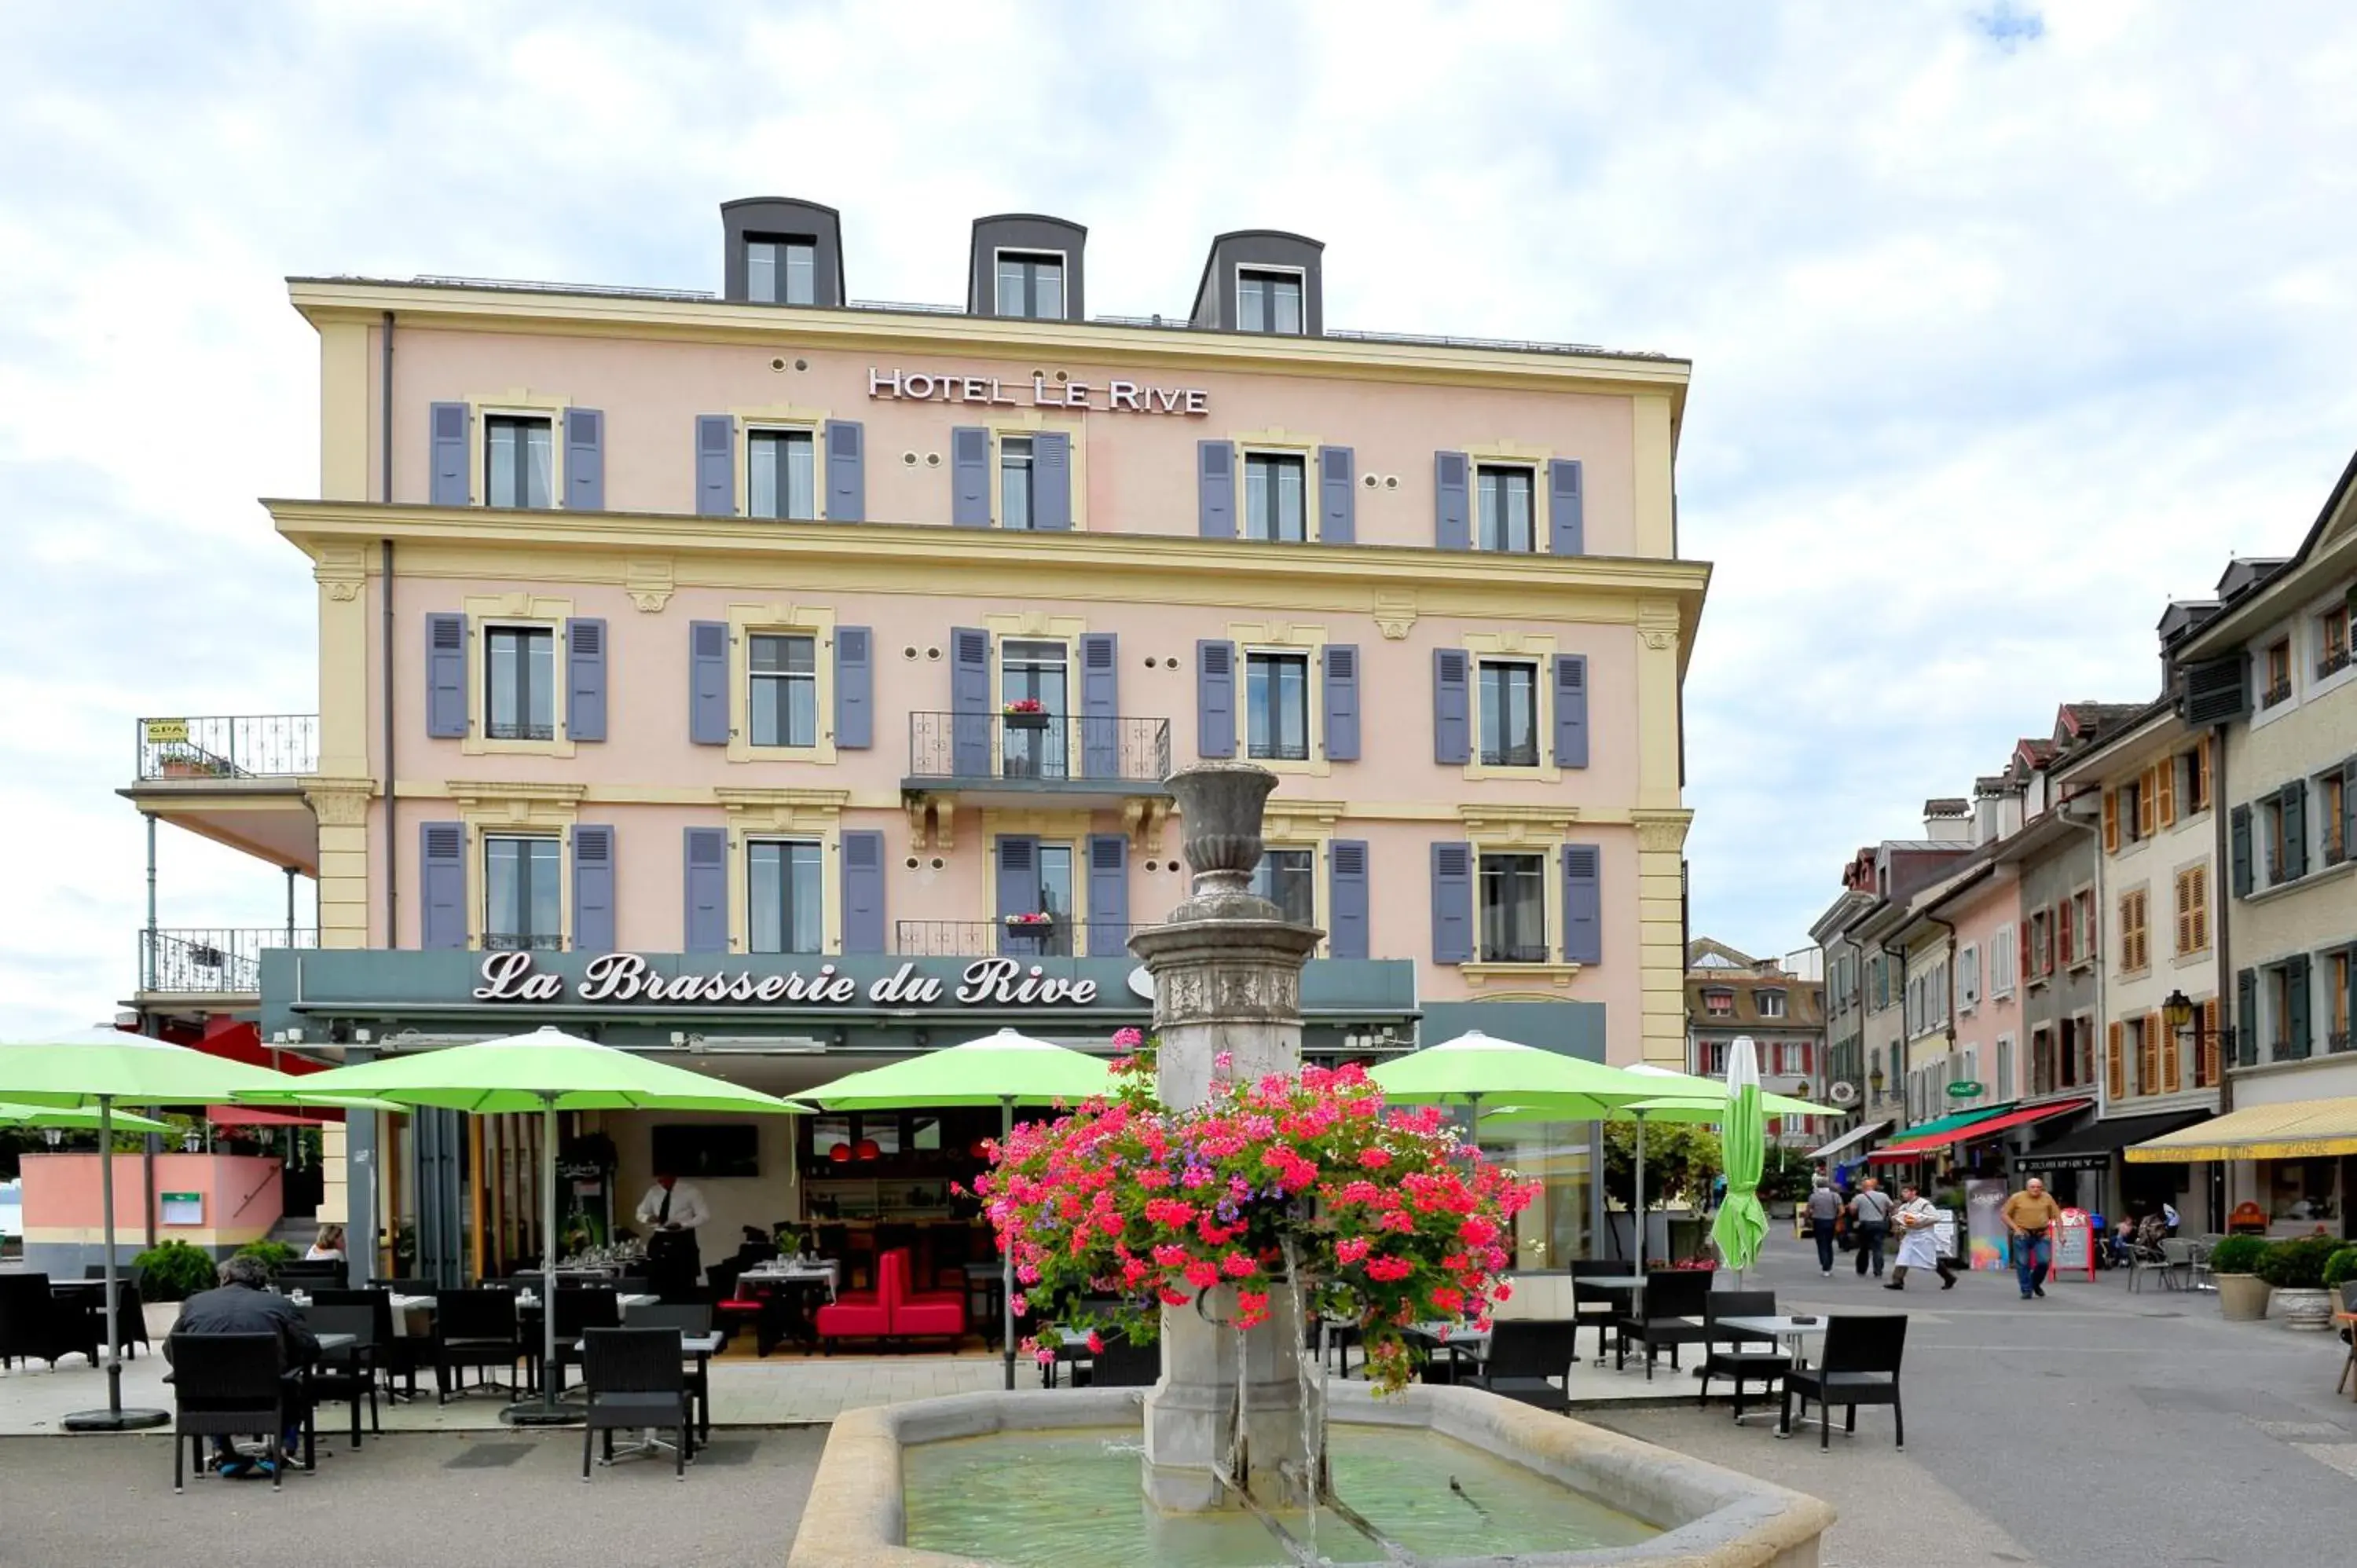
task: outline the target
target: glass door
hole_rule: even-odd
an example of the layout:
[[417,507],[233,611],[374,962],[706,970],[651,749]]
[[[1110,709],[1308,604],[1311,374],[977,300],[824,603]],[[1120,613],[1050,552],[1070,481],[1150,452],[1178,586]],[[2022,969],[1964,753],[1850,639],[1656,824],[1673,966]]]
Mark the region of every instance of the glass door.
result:
[[1003,777],[1013,779],[1060,779],[1069,776],[1068,712],[1069,653],[1065,644],[1056,641],[1009,639],[1003,644],[1001,678]]

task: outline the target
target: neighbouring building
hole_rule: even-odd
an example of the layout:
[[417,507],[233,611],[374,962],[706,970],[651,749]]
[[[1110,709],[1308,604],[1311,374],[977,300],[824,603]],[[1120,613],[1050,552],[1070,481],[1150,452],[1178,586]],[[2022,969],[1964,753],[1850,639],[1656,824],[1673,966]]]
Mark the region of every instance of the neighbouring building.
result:
[[[1085,1042],[1148,1016],[1125,943],[1185,888],[1166,775],[1198,759],[1247,758],[1279,774],[1257,887],[1327,937],[1303,983],[1313,1052],[1373,1054],[1469,1027],[1621,1062],[1685,1063],[1681,690],[1709,569],[1678,556],[1673,482],[1687,363],[1579,346],[1399,338],[1327,326],[1318,242],[1260,230],[1215,239],[1190,312],[1149,319],[1084,313],[1085,231],[1024,214],[976,220],[958,309],[861,305],[850,297],[845,224],[832,208],[768,198],[723,207],[718,293],[430,279],[295,278],[292,303],[320,338],[320,493],[265,505],[316,576],[321,695],[317,715],[146,721],[131,799],[142,811],[317,879],[317,934],[152,932],[138,999],[161,1007],[200,982],[206,1008],[258,1015],[276,1046],[326,1058],[414,1048],[554,1021],[782,1093],[1004,1025]],[[909,1114],[803,1119],[731,1134],[708,1181],[718,1234],[785,1218],[946,1227],[937,1258],[971,1244],[946,1193],[987,1119]],[[414,1226],[420,1273],[480,1272],[538,1250],[533,1124],[432,1114],[354,1128],[350,1219],[362,1235]],[[1586,1146],[1545,1155],[1549,1197],[1527,1221],[1523,1257],[1576,1255],[1586,1214]],[[626,1197],[696,1120],[620,1113],[575,1126],[611,1137]]]
[[[1724,1078],[1730,1044],[1738,1036],[1749,1036],[1754,1042],[1762,1087],[1771,1092],[1822,1102],[1824,1042],[1824,989],[1822,982],[1787,961],[1756,959],[1713,939],[1700,938],[1689,943],[1685,987],[1690,1055],[1684,1070],[1703,1076]],[[1820,1118],[1772,1119],[1770,1135],[1786,1144],[1814,1144]]]

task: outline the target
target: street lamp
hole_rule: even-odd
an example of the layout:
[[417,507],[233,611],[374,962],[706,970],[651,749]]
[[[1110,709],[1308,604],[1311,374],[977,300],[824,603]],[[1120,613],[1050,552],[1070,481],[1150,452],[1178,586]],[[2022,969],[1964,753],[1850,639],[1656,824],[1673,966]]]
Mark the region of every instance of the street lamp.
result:
[[43,1137],[49,1148],[55,1151],[61,1144],[65,1135],[62,1128],[52,1126],[43,1129]]
[[1867,1078],[1873,1098],[1878,1101],[1882,1097],[1886,1080],[1884,1069],[1878,1064],[1870,1069]]
[[2172,991],[2163,1001],[2162,1009],[2166,1022],[2172,1034],[2183,1041],[2192,1033],[2197,1007],[2179,988]]

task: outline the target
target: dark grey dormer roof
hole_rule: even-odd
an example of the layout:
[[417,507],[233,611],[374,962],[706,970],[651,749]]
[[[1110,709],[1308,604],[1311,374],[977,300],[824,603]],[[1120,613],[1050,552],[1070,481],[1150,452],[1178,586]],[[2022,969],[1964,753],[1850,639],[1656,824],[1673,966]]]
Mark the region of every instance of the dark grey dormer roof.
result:
[[2287,563],[2285,558],[2232,558],[2215,586],[2221,603],[2231,603],[2264,582]]
[[1190,316],[1192,326],[1224,330],[1237,330],[1237,269],[1261,267],[1300,274],[1302,284],[1302,334],[1310,337],[1323,336],[1322,291],[1322,242],[1290,232],[1270,230],[1245,230],[1222,234],[1213,239]]
[[740,199],[721,204],[724,231],[724,299],[741,304],[748,300],[746,246],[748,239],[806,241],[814,248],[814,305],[841,307],[846,302],[839,213],[834,208],[798,199],[774,197]]
[[1024,314],[1011,304],[1004,308],[997,299],[996,257],[1003,251],[1060,254],[1063,259],[1063,320],[1084,321],[1083,254],[1087,231],[1082,225],[1048,215],[1011,213],[978,218],[974,221],[969,263],[968,314],[978,316],[1005,316]]

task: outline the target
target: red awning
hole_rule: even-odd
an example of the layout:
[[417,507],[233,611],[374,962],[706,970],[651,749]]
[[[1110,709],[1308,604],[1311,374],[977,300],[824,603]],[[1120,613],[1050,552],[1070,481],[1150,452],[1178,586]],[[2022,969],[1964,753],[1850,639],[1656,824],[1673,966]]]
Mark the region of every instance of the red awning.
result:
[[212,1105],[206,1108],[206,1119],[219,1125],[231,1126],[319,1126],[326,1118],[319,1112],[299,1113],[236,1105]]
[[1979,1140],[1985,1136],[2059,1115],[2084,1110],[2093,1101],[2082,1099],[2042,1104],[1944,1131],[1924,1138],[1902,1141],[1874,1150],[1866,1157],[1871,1162],[1893,1162],[1917,1158],[1959,1143]]

